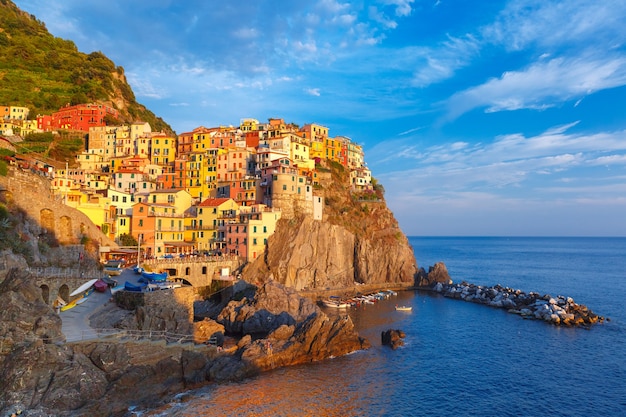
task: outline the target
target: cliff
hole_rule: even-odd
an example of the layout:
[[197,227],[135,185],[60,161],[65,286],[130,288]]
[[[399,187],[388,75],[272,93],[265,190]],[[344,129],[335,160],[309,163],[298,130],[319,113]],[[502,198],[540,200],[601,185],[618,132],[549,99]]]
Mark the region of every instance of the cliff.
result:
[[316,191],[325,198],[323,221],[314,220],[309,216],[299,216],[289,219],[281,219],[274,234],[270,237],[264,254],[244,269],[243,277],[253,282],[261,282],[270,277],[287,286],[300,290],[316,290],[349,288],[359,284],[413,286],[418,271],[414,253],[406,237],[400,229],[396,220],[384,202],[382,186],[375,184],[375,192],[354,192],[350,189],[349,174],[340,164],[329,163],[329,168],[320,167],[320,184]]

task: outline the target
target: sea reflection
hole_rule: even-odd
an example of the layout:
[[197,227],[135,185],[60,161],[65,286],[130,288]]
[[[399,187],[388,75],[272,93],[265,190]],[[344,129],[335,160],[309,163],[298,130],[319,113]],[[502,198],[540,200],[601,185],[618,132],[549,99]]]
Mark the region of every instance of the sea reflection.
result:
[[[387,356],[380,354],[380,328],[386,328],[399,318],[393,306],[395,301],[389,300],[382,304],[349,310],[358,331],[372,343],[373,349],[315,363],[277,369],[239,383],[212,385],[191,393],[186,402],[175,403],[143,415],[156,416],[308,416],[349,416],[384,415],[384,398],[394,390],[395,381],[382,375],[389,365]],[[330,315],[346,315],[345,311],[326,311]],[[413,294],[406,294],[403,304],[413,298]],[[372,410],[378,410],[379,414],[372,414]]]

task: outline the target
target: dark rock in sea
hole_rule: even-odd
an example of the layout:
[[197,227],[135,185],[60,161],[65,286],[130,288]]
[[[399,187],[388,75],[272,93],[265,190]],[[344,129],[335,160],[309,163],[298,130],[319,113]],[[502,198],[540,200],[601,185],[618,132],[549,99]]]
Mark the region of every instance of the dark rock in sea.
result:
[[452,284],[452,281],[445,265],[443,262],[438,262],[434,265],[429,267],[428,273],[423,269],[425,268],[420,268],[416,276],[416,287],[431,287],[439,283],[446,285]]
[[404,340],[403,340],[406,336],[403,330],[398,330],[390,329],[385,331],[381,332],[381,341],[383,345],[388,345],[394,350],[399,347],[404,345]]

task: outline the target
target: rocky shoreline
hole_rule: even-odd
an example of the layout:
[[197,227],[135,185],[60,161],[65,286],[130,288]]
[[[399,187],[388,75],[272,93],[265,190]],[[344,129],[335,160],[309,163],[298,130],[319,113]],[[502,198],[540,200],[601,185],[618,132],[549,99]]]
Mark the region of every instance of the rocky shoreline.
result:
[[554,297],[548,294],[542,295],[535,292],[528,292],[499,285],[491,286],[482,286],[463,282],[456,284],[439,282],[430,289],[446,297],[486,305],[497,308],[505,309],[509,312],[520,315],[525,318],[543,321],[555,325],[588,327],[594,324],[603,322],[605,318],[594,313],[584,305],[578,304],[570,297],[560,296]]

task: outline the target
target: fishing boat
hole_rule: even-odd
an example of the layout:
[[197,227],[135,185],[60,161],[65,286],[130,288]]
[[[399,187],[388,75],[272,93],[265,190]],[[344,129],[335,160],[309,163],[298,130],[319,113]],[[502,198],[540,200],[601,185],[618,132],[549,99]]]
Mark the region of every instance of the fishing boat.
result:
[[412,307],[410,306],[400,306],[396,305],[395,308],[396,311],[412,311]]

